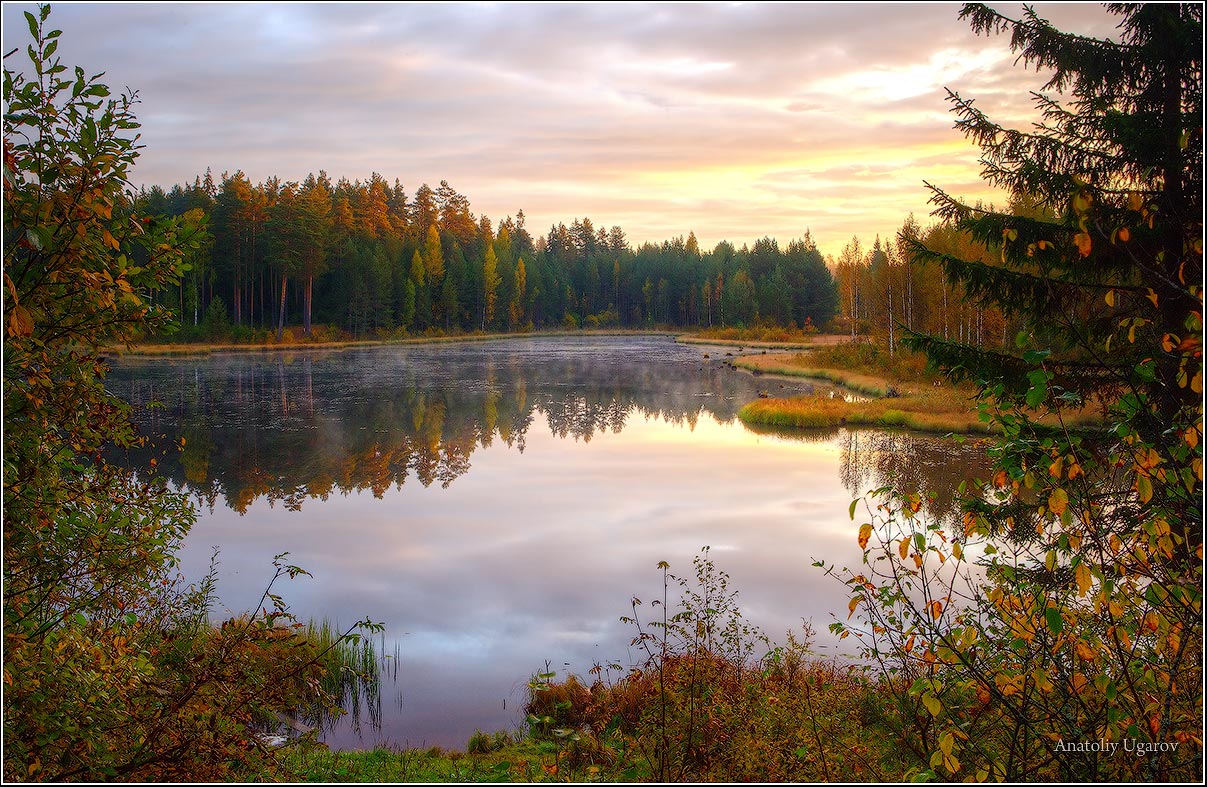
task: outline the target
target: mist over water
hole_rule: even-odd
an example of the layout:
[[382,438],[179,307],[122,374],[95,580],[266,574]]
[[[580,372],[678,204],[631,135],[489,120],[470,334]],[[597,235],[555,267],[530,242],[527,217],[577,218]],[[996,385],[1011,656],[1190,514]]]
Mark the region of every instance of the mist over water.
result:
[[278,553],[313,574],[278,587],[300,620],[324,618],[345,626],[366,616],[386,624],[385,653],[398,655],[397,682],[382,686],[382,729],[344,723],[324,735],[332,747],[362,748],[378,742],[463,748],[472,731],[518,728],[528,677],[546,668],[585,676],[594,663],[638,663],[628,644],[634,632],[619,621],[635,595],[648,603],[662,594],[659,560],[686,577],[702,546],[730,577],[745,617],[779,642],[804,619],[815,622],[821,654],[841,652],[824,628],[847,603],[844,588],[811,565],[815,559],[852,566],[861,560],[848,508],[852,499],[895,478],[935,495],[934,512],[951,513],[956,485],[986,467],[980,448],[934,437],[841,429],[787,435],[751,431],[736,420],[737,410],[762,392],[785,396],[815,390],[808,382],[751,376],[726,365],[727,348],[680,345],[665,337],[567,337],[161,359],[120,359],[110,376],[109,389],[139,406],[137,420],[151,444],[128,458],[137,465],[157,456],[161,472],[199,501],[201,514],[180,555],[186,576],[200,579],[218,549],[220,610],[238,613],[257,604]]

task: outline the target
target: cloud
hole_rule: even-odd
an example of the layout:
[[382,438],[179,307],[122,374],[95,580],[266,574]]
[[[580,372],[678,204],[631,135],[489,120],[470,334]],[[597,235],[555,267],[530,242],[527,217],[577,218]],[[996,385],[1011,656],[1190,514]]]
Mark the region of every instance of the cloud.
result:
[[[821,246],[849,237],[852,219],[832,206],[855,204],[870,185],[885,198],[869,201],[868,226],[900,220],[910,211],[924,212],[926,195],[913,169],[893,162],[925,160],[940,145],[957,141],[943,90],[950,85],[1013,122],[1033,115],[1027,92],[1043,84],[1043,76],[1014,67],[1004,37],[974,37],[953,5],[764,3],[650,4],[81,4],[55,6],[50,22],[64,31],[60,52],[64,62],[106,72],[110,86],[138,88],[145,149],[133,173],[136,182],[171,186],[213,168],[215,175],[242,168],[255,182],[275,175],[289,181],[323,169],[334,177],[363,178],[375,171],[410,188],[447,179],[470,198],[474,211],[499,218],[523,208],[535,228],[589,214],[601,225],[621,224],[634,242],[659,241],[693,228],[704,244],[727,238],[739,244],[767,235],[791,237],[807,222]],[[1053,6],[1061,22],[1106,35],[1111,18],[1096,8]],[[25,3],[3,8],[5,50],[25,43]],[[796,177],[798,192],[782,172],[827,171],[827,176]],[[704,209],[724,205],[726,219]],[[960,180],[976,180],[975,165]],[[854,180],[838,178],[844,165]]]

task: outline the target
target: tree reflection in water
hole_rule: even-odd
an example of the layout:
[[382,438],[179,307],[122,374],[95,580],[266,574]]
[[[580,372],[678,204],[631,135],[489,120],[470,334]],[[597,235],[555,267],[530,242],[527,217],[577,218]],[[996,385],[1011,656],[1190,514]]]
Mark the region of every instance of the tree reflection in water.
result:
[[[619,433],[634,414],[693,427],[704,413],[725,424],[733,421],[740,406],[770,388],[779,396],[813,392],[811,383],[755,377],[736,371],[697,348],[680,346],[665,338],[511,340],[469,343],[218,355],[183,359],[121,359],[110,374],[109,389],[136,406],[136,421],[149,443],[128,458],[136,468],[157,459],[160,472],[213,508],[219,500],[242,514],[259,497],[297,510],[308,499],[368,490],[377,497],[410,481],[447,488],[470,469],[474,450],[500,441],[522,454],[529,427],[540,416],[556,436],[589,442],[596,434]],[[837,440],[841,451],[840,481],[853,496],[895,481],[933,498],[931,512],[939,517],[952,514],[957,484],[985,463],[983,449],[972,441],[960,446],[945,438],[875,430],[826,429],[778,434],[809,441]]]

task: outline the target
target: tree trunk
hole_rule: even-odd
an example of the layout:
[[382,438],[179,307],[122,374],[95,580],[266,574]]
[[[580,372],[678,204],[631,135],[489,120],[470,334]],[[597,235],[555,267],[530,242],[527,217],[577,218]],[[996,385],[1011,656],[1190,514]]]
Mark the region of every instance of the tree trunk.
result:
[[313,275],[308,277],[304,293],[304,312],[303,316],[304,328],[304,334],[308,339],[311,334],[312,287],[313,283]]
[[285,275],[281,276],[280,306],[277,333],[277,340],[279,343],[282,339],[285,321],[286,291],[286,287],[287,279]]

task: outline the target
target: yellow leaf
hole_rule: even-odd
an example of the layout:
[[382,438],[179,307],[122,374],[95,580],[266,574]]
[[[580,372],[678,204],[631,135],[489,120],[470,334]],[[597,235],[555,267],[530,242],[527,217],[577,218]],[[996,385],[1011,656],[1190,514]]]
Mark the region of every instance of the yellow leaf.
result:
[[1092,577],[1089,567],[1083,562],[1078,564],[1075,570],[1075,578],[1079,591],[1079,595],[1085,595],[1089,590],[1092,584]]
[[910,539],[906,538],[900,541],[899,548],[899,553],[902,560],[907,559]]
[[866,523],[860,526],[858,539],[858,543],[861,549],[866,549],[872,533],[872,526],[870,523]]
[[854,612],[860,603],[865,600],[863,596],[855,596],[851,601],[849,605],[849,611],[848,620],[853,616]]
[[1059,516],[1064,513],[1067,507],[1068,499],[1067,494],[1063,489],[1057,488],[1049,495],[1048,502],[1048,507],[1055,515]]
[[937,717],[940,713],[942,709],[942,704],[940,700],[931,693],[923,694],[922,701],[923,703],[932,716]]
[[1139,476],[1136,483],[1137,493],[1142,503],[1147,503],[1153,497],[1153,492],[1151,480],[1146,476]]
[[1111,289],[1106,292],[1105,297],[1105,301],[1109,307],[1115,307],[1116,299],[1115,290]]

